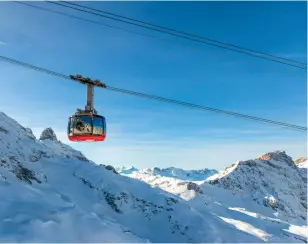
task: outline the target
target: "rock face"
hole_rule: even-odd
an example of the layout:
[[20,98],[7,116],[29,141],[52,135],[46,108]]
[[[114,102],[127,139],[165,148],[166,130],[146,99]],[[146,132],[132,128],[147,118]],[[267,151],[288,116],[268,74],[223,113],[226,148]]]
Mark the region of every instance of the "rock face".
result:
[[308,162],[306,157],[301,157],[297,159],[293,162],[300,168],[308,168]]
[[307,161],[307,158],[305,157],[301,157],[299,158],[294,161],[295,163],[296,164],[301,163]]
[[40,137],[39,140],[48,140],[57,141],[57,137],[53,130],[51,130],[53,129],[49,127],[49,128],[44,129],[43,132],[42,132]]
[[270,152],[265,154],[261,156],[256,158],[256,160],[268,162],[268,164],[270,160],[287,163],[289,166],[295,168],[295,164],[291,157],[286,154],[285,151],[277,151],[273,152]]
[[200,194],[203,194],[203,191],[201,187],[197,184],[193,182],[181,182],[176,185],[181,186],[186,186],[186,189],[190,191],[191,190],[192,190]]
[[113,166],[109,165],[108,165],[104,167],[106,168],[106,169],[111,171],[116,174],[118,174],[118,173]]
[[302,174],[291,158],[284,152],[276,151],[260,156],[255,160],[241,161],[234,164],[218,174],[209,178],[209,184],[232,191],[235,195],[248,196],[260,204],[278,211],[292,218],[296,218],[299,217],[306,220],[307,208],[306,204],[307,198],[307,183],[302,179]]

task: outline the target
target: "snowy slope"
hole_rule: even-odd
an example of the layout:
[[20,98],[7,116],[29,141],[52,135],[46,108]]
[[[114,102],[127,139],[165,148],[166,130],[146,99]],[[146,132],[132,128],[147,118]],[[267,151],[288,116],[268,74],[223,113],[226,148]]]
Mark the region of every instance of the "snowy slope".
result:
[[23,127],[1,112],[0,117],[0,193],[2,198],[0,210],[0,242],[133,242],[200,242],[241,241],[254,242],[260,240],[254,236],[230,227],[227,223],[209,212],[201,214],[184,201],[159,189],[152,189],[148,184],[116,174],[86,159],[83,155],[53,138],[40,141],[36,140],[30,130]]
[[[236,163],[221,172],[207,178],[206,181],[185,181],[157,174],[151,169],[146,170],[128,169],[127,173],[119,172],[124,175],[141,180],[155,187],[159,187],[188,201],[190,205],[202,213],[210,211],[220,216],[223,220],[241,230],[258,235],[261,239],[274,241],[273,238],[281,235],[289,237],[299,241],[305,241],[308,232],[306,219],[307,211],[307,177],[305,180],[307,173],[306,169],[295,167],[293,160],[283,152],[273,152],[265,155],[257,160],[252,160]],[[298,233],[299,235],[290,237],[290,233]],[[257,231],[251,226],[259,226]],[[264,228],[264,232],[260,231]]]
[[[2,199],[0,203],[0,242],[7,242],[260,242],[264,241],[275,242],[302,242],[306,227],[301,226],[302,222],[290,224],[280,219],[274,221],[267,217],[273,214],[271,210],[248,199],[244,203],[239,196],[234,196],[228,191],[209,184],[208,195],[198,193],[189,201],[138,180],[116,174],[102,166],[89,161],[83,154],[56,140],[51,131],[43,133],[43,140],[36,140],[30,129],[26,129],[4,114],[0,112],[0,192]],[[255,213],[246,212],[254,210],[258,215],[251,217]]]
[[217,174],[208,178],[208,182],[202,186],[206,188],[209,184],[232,191],[232,193],[244,197],[253,199],[256,202],[267,207],[271,208],[284,216],[296,219],[301,218],[306,220],[307,210],[307,182],[303,177],[301,170],[295,165],[291,157],[290,157],[284,152],[276,152],[268,153],[254,160],[242,161],[236,163]]

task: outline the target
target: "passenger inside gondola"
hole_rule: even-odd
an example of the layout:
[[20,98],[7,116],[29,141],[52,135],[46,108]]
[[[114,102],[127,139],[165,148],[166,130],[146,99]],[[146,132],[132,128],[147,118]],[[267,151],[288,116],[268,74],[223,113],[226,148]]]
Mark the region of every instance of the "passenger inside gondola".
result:
[[78,117],[72,118],[72,123],[71,127],[73,130],[73,134],[92,134],[92,127],[91,122],[92,124],[91,117],[85,116],[82,116]]

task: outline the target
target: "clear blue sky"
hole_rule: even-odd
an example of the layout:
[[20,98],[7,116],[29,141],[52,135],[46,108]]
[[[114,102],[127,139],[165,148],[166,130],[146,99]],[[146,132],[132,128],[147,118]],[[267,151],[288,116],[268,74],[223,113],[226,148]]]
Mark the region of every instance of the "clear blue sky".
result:
[[[204,105],[306,126],[307,85],[305,71],[216,48],[183,40],[85,14],[81,16],[120,27],[153,35],[190,46],[177,45],[136,35],[30,8],[16,3],[2,2],[0,9],[0,54],[67,74],[80,74],[100,79],[109,85]],[[306,135],[301,132],[282,129],[245,120],[197,111],[102,90],[95,90],[95,108],[108,119],[108,134],[105,143],[70,144],[96,162],[115,165],[133,165],[137,167],[151,167],[214,168],[221,169],[237,160],[250,159],[266,152],[278,149],[285,150],[294,158],[306,155]],[[277,55],[306,62],[306,19],[307,11],[306,2],[83,2],[85,5],[142,20]],[[77,107],[83,108],[85,103],[85,87],[76,83],[1,62],[0,110],[32,129],[38,136],[44,127],[53,127],[61,140],[67,142],[65,133],[68,116],[74,113]],[[32,2],[32,4],[75,14],[73,10],[66,9],[43,2]]]

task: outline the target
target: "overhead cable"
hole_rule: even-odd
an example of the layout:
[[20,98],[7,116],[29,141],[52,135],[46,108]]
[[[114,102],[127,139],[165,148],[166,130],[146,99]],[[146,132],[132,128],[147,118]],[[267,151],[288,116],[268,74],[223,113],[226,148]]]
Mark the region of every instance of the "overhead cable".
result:
[[78,4],[71,2],[63,1],[59,1],[64,3],[76,6],[102,13],[109,14],[109,15],[132,21],[139,23],[144,24],[166,30],[194,37],[221,44],[233,47],[251,52],[252,52],[283,60],[295,63],[305,65],[306,67],[307,63],[302,62],[295,60],[290,59],[274,55],[259,51],[244,47],[243,47],[229,43],[220,41],[213,39],[194,34],[182,31],[167,27],[147,22],[138,20],[131,18],[126,17],[122,15],[116,14],[98,9]]
[[[178,105],[196,109],[218,113],[231,116],[252,120],[265,123],[283,127],[296,130],[307,131],[307,127],[276,121],[267,119],[235,112],[231,111],[223,110],[209,107],[185,102],[148,94],[139,92],[132,91],[115,87],[106,85],[102,86],[97,86],[111,91],[123,93],[140,97],[151,99],[168,103],[176,104]],[[0,56],[0,60],[3,61],[20,66],[31,69],[48,74],[56,76],[62,78],[77,81],[71,78],[73,76],[63,74],[40,67],[23,62],[3,56]],[[87,82],[83,82],[84,85]]]
[[223,46],[218,43],[212,43],[208,41],[204,40],[197,39],[192,37],[186,36],[168,31],[166,30],[162,30],[154,27],[148,26],[142,25],[144,24],[134,23],[129,21],[106,15],[93,12],[92,10],[90,11],[83,9],[78,8],[59,3],[59,2],[46,1],[46,2],[64,7],[91,14],[97,16],[110,19],[124,23],[144,28],[158,32],[162,33],[167,34],[185,39],[209,45],[218,47],[226,50],[230,50],[236,52],[259,58],[278,63],[286,65],[295,67],[300,69],[307,70],[306,64],[303,64],[306,66],[294,64],[279,60],[275,59],[272,57],[268,57],[259,55],[255,53],[245,51],[245,50],[236,49],[233,47]]

